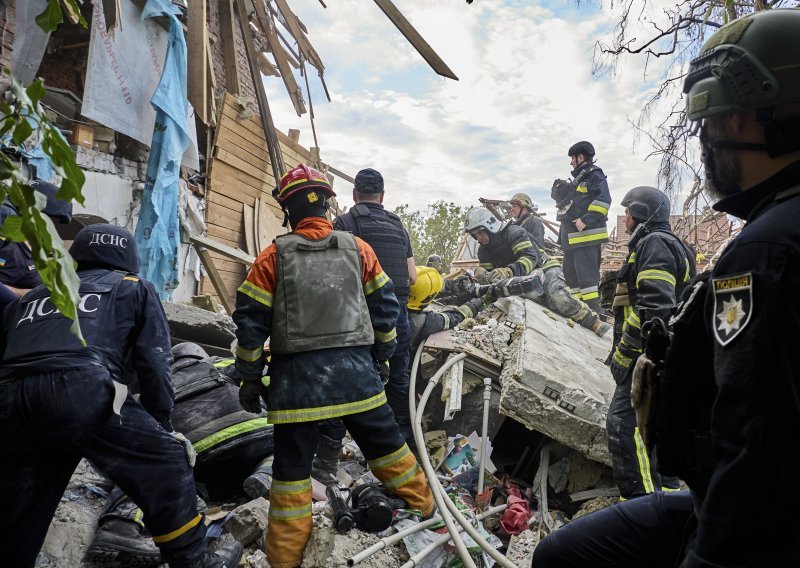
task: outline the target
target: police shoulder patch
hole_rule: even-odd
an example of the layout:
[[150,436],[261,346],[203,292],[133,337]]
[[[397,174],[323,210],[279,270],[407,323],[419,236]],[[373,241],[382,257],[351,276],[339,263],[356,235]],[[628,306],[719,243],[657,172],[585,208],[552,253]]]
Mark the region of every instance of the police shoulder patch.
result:
[[753,277],[751,272],[736,275],[712,279],[712,290],[714,295],[713,326],[715,338],[720,345],[725,346],[735,339],[748,324],[751,319],[753,308],[752,291]]

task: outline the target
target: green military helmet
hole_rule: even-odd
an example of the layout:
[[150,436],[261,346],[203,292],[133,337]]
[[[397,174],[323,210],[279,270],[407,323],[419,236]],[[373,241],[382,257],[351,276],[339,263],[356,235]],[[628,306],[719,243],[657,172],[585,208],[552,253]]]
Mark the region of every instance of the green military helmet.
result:
[[512,206],[516,203],[523,207],[526,207],[531,210],[535,210],[536,209],[531,199],[527,194],[523,193],[517,193],[508,201]]
[[800,8],[765,10],[739,18],[722,27],[704,44],[698,57],[692,61],[684,85],[684,91],[688,96],[687,104],[689,120],[696,121],[715,114],[744,110],[770,109],[778,105],[800,102]]

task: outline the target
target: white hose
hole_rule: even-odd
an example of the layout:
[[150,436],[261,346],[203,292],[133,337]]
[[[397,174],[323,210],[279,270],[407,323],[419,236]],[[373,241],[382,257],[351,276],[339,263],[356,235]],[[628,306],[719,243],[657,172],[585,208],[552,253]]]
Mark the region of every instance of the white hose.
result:
[[[446,543],[450,538],[449,534],[447,535],[443,535],[432,541],[429,545],[409,559],[401,568],[414,568],[426,557],[437,548]],[[504,504],[489,509],[478,516],[478,520],[482,520],[487,517],[503,511],[507,508],[508,504]]]
[[[443,365],[430,380],[422,396],[412,424],[415,438],[429,483],[436,498],[438,492],[437,506],[441,500],[455,519],[473,540],[503,568],[517,568],[512,562],[493,547],[488,542],[462,514],[446,493],[443,487],[436,477],[431,465],[429,457],[424,449],[424,440],[421,426],[421,422],[425,406],[432,391],[441,375],[457,362],[465,358],[467,353],[461,353],[445,361]],[[457,549],[459,544],[464,547],[460,537],[456,543]]]
[[[461,538],[452,516],[448,511],[447,504],[451,502],[448,496],[442,496],[443,489],[431,465],[421,428],[421,420],[424,409],[424,405],[432,390],[443,373],[458,361],[466,357],[463,353],[447,361],[431,378],[423,396],[418,413],[413,412],[412,429],[417,447],[421,458],[423,470],[426,476],[440,515],[445,523],[449,534],[453,541],[460,558],[466,568],[477,568],[469,552]],[[410,377],[409,400],[415,400],[415,390],[416,373]],[[421,355],[421,346],[415,358],[414,370],[416,371],[418,361]]]
[[488,424],[490,400],[491,396],[492,380],[489,378],[483,378],[484,387],[483,408],[482,435],[479,458],[479,467],[478,486],[477,491],[478,495],[482,494],[484,489],[484,475],[486,462],[485,459],[488,431]]

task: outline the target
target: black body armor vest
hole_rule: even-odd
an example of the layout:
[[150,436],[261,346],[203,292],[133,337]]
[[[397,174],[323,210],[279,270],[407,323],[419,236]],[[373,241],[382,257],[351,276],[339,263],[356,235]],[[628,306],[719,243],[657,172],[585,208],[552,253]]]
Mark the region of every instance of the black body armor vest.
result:
[[401,304],[406,304],[409,296],[409,279],[405,230],[399,217],[393,213],[386,210],[386,217],[374,215],[365,204],[356,204],[351,211],[357,226],[357,231],[356,235],[368,243],[374,250],[382,267],[393,283],[395,294]]

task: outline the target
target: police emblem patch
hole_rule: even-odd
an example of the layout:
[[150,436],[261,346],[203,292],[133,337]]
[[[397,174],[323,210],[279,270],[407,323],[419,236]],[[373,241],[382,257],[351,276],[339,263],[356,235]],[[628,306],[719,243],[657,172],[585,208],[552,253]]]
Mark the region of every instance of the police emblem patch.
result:
[[712,280],[712,287],[714,294],[714,310],[712,323],[716,339],[720,345],[725,346],[731,342],[749,323],[752,313],[752,273],[746,273]]

